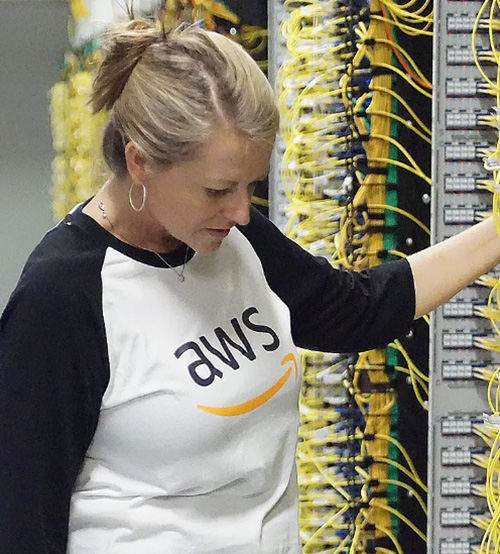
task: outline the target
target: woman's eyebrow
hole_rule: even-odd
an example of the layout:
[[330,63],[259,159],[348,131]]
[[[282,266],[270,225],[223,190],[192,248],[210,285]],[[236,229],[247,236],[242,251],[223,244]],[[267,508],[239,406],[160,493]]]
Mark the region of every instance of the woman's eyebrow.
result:
[[[233,187],[238,185],[238,182],[236,181],[220,178],[211,179],[209,178],[206,180],[210,182],[215,182]],[[252,180],[251,182],[256,182],[265,180],[268,176],[267,172],[265,175],[257,177],[257,178]]]

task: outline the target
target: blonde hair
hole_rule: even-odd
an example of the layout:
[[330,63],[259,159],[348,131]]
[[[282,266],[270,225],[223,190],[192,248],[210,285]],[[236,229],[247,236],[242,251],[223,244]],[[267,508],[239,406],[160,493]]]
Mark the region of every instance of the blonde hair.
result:
[[142,20],[134,20],[116,27],[108,35],[104,45],[105,56],[94,85],[92,100],[94,111],[109,110],[111,115],[103,137],[103,153],[107,164],[115,174],[127,173],[124,149],[125,143],[132,141],[145,159],[162,168],[191,157],[202,143],[208,141],[216,128],[222,125],[230,125],[253,141],[272,144],[279,125],[279,116],[271,86],[258,66],[239,44],[224,36],[192,26],[183,25],[167,33],[153,24]]

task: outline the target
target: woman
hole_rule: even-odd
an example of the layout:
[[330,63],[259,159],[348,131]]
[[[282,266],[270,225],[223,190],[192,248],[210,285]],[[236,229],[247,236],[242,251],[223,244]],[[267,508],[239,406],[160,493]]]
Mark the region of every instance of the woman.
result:
[[288,239],[249,205],[255,183],[266,176],[279,118],[270,86],[251,58],[230,39],[194,28],[179,29],[166,36],[145,23],[135,21],[122,28],[109,38],[108,51],[94,88],[94,108],[111,110],[102,146],[112,177],[95,197],[77,207],[45,237],[32,254],[0,322],[0,551],[12,554],[137,554],[214,554],[299,553],[296,480],[294,469],[299,387],[296,346],[327,351],[358,351],[382,346],[408,329],[411,321],[439,305],[500,260],[500,243],[492,221],[483,222],[461,235],[403,260],[356,274],[334,270],[325,260],[314,258]]

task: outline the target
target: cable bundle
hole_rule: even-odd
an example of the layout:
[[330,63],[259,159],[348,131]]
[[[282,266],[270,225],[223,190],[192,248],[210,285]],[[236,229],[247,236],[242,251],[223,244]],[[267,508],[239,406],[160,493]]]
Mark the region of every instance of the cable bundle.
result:
[[[430,178],[396,137],[398,126],[404,126],[418,139],[430,145],[430,130],[393,86],[396,79],[402,79],[427,98],[431,97],[429,82],[406,51],[396,41],[394,27],[405,33],[428,34],[432,19],[427,0],[420,5],[414,0],[402,6],[389,2],[350,0],[303,1],[285,0],[288,16],[280,27],[287,50],[276,80],[285,146],[280,171],[288,203],[286,233],[311,252],[326,257],[332,264],[357,271],[395,256],[406,256],[397,247],[394,232],[398,216],[404,216],[429,236],[429,229],[416,217],[397,206],[397,195],[387,187],[398,182],[397,171],[408,172],[430,185]],[[303,359],[305,382],[301,405],[302,424],[298,452],[299,481],[301,493],[301,529],[305,553],[402,552],[397,536],[397,521],[405,523],[424,541],[426,536],[396,508],[399,490],[406,490],[425,510],[425,504],[415,486],[427,491],[408,454],[394,436],[398,408],[394,374],[406,373],[421,405],[425,408],[428,378],[417,368],[400,342],[394,344],[389,362],[385,351],[374,351],[350,358],[305,352]],[[398,355],[405,360],[405,366],[397,362]]]
[[[486,482],[475,487],[474,493],[486,498],[489,512],[477,515],[474,519],[474,524],[485,532],[481,544],[473,548],[473,554],[492,554],[500,550],[500,495],[498,486],[500,471],[500,368],[479,367],[475,368],[474,377],[488,382],[487,395],[488,402],[492,415],[485,415],[484,424],[475,426],[474,432],[482,438],[489,452],[482,455],[475,463],[486,470]],[[478,92],[495,96],[497,100],[497,107],[488,115],[483,116],[479,122],[496,130],[500,129],[498,116],[500,109],[500,83],[497,70],[500,66],[500,58],[494,38],[494,32],[499,26],[498,3],[492,0],[485,0],[479,9],[472,32],[472,54],[484,82]],[[476,306],[474,314],[490,319],[495,334],[491,336],[478,336],[474,338],[474,346],[493,352],[500,352],[500,330],[498,324],[499,319],[500,283],[497,275],[491,274],[480,278],[477,283],[491,288],[487,306]],[[500,138],[496,147],[483,152],[485,169],[491,172],[493,178],[480,181],[479,186],[493,194],[493,216],[500,235],[499,199],[500,171]],[[477,46],[478,33],[484,30],[488,31],[489,49]],[[489,76],[493,73],[484,65],[495,64],[496,79]]]
[[[363,153],[362,145],[354,143],[341,83],[347,67],[356,50],[355,37],[350,32],[360,21],[359,13],[340,2],[284,2],[289,14],[281,28],[286,44],[286,56],[277,76],[277,90],[282,120],[282,134],[286,144],[282,165],[282,177],[289,205],[286,210],[289,220],[286,233],[314,253],[324,255],[333,262],[338,248],[335,238],[339,232],[346,203],[353,190],[352,167],[354,158]],[[348,552],[356,534],[356,521],[363,505],[362,494],[364,480],[356,470],[357,466],[368,467],[361,451],[361,430],[365,425],[360,410],[348,388],[348,377],[355,359],[351,357],[304,352],[302,358],[305,373],[301,404],[301,424],[298,460],[301,534],[305,552]],[[366,87],[366,75],[360,73],[359,84]]]
[[106,118],[102,113],[94,115],[89,104],[92,84],[97,66],[100,62],[100,52],[91,45],[84,50],[78,58],[75,54],[68,54],[61,75],[61,79],[52,89],[50,94],[51,100],[50,104],[52,127],[53,143],[56,154],[52,164],[53,179],[52,198],[54,215],[60,219],[77,203],[91,196],[104,182],[104,165],[100,149],[102,133]]
[[298,448],[298,468],[301,512],[300,517],[301,537],[304,544],[304,552],[341,552],[351,543],[355,530],[355,523],[362,505],[361,496],[364,480],[356,470],[357,466],[367,467],[370,462],[361,452],[361,433],[364,423],[360,410],[346,386],[348,375],[352,368],[353,357],[342,355],[328,355],[303,351],[301,363],[306,369],[301,400],[301,425],[299,433],[300,441]]
[[[370,4],[370,25],[366,28],[359,26],[360,46],[345,77],[346,82],[359,69],[370,65],[371,79],[367,92],[352,91],[346,95],[352,106],[352,127],[354,137],[363,142],[365,153],[353,161],[355,192],[344,213],[339,243],[338,258],[342,265],[356,270],[375,265],[390,256],[405,256],[395,246],[395,233],[391,228],[397,221],[396,214],[404,216],[430,235],[429,229],[417,218],[397,206],[397,186],[404,178],[397,171],[409,172],[430,185],[431,180],[419,166],[410,153],[396,138],[400,124],[415,131],[416,136],[430,144],[430,131],[396,90],[397,79],[402,78],[420,93],[430,99],[430,85],[406,51],[396,41],[393,28],[397,27],[404,32],[426,32],[432,20],[431,15],[421,16],[427,8],[427,1],[419,8],[414,1],[401,6],[392,3],[372,0]],[[392,351],[379,350],[361,354],[355,365],[351,384],[353,395],[361,407],[366,421],[362,449],[374,462],[365,474],[370,485],[368,505],[360,512],[357,528],[369,530],[353,537],[353,551],[402,551],[397,535],[400,522],[404,523],[425,542],[425,534],[407,517],[398,510],[399,490],[410,487],[414,497],[425,511],[425,504],[421,497],[407,481],[414,482],[426,493],[426,486],[418,475],[410,457],[396,438],[398,413],[397,392],[394,388],[394,371],[401,371],[408,374],[416,396],[423,408],[428,409],[422,394],[428,394],[428,377],[418,370],[401,343],[396,341],[392,346],[406,362],[407,368],[396,363],[397,358]],[[424,29],[415,29],[421,18],[425,18]],[[398,462],[402,455],[410,470]]]
[[286,146],[282,162],[283,183],[289,204],[287,210],[289,221],[286,232],[306,247],[331,259],[336,251],[334,236],[339,231],[341,217],[346,200],[352,189],[349,167],[355,155],[362,152],[362,146],[353,144],[346,108],[342,98],[341,81],[349,58],[352,58],[355,47],[347,33],[346,22],[350,12],[341,2],[327,2],[314,3],[285,2],[285,7],[289,9],[289,18],[283,22],[282,31],[288,52],[277,77],[278,95],[282,118],[282,133]]

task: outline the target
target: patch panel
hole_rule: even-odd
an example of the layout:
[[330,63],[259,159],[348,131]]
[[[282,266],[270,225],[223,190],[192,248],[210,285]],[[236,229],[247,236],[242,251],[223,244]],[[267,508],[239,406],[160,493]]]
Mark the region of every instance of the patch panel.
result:
[[474,465],[473,456],[478,455],[484,455],[488,450],[484,447],[458,446],[449,446],[441,448],[441,466],[470,466]]
[[458,300],[453,300],[444,304],[442,309],[443,311],[443,317],[450,318],[467,318],[476,317],[475,308],[486,305],[484,302],[478,299],[467,300],[461,299],[456,299]]
[[[447,46],[446,55],[446,61],[449,66],[458,65],[462,66],[464,65],[475,66],[475,62],[473,54],[472,47],[468,44],[464,45],[451,45]],[[477,48],[476,50],[477,54],[481,59],[482,64],[489,65],[493,63],[483,56],[490,54],[489,50],[482,48]]]
[[[500,354],[485,349],[497,344],[490,322],[480,314],[486,306],[493,279],[488,276],[477,281],[436,311],[431,323],[430,389],[429,410],[429,479],[427,549],[428,554],[478,554],[483,532],[479,527],[485,523],[480,516],[488,514],[483,498],[489,449],[481,436],[483,413],[489,412],[488,397],[488,378],[500,366]],[[494,154],[498,138],[493,108],[497,103],[495,86],[488,82],[476,67],[471,32],[476,27],[475,52],[485,74],[492,83],[497,82],[496,66],[487,30],[491,10],[483,10],[478,26],[476,20],[482,4],[480,0],[448,0],[434,3],[433,106],[433,211],[431,215],[434,242],[439,242],[461,231],[460,226],[470,226],[483,219],[492,211],[491,191],[495,185],[487,160],[495,160]]]
[[443,317],[462,318],[474,317],[474,302],[470,301],[454,301],[446,303],[443,307]]
[[479,545],[481,542],[473,539],[469,540],[459,539],[443,539],[440,544],[439,554],[473,554],[473,547]]
[[[460,13],[454,13],[448,14],[446,21],[447,33],[472,33],[476,18],[476,13],[462,12]],[[487,32],[487,21],[484,17],[479,24],[479,31]]]
[[483,419],[481,414],[465,414],[457,413],[442,418],[441,423],[441,432],[443,436],[452,435],[469,435],[473,434],[473,428],[475,424],[483,424]]
[[443,380],[471,380],[475,378],[474,373],[481,370],[495,370],[497,366],[489,362],[473,361],[464,361],[461,360],[457,361],[447,361],[443,362],[441,367]]
[[442,347],[445,349],[468,349],[475,348],[474,339],[485,336],[485,333],[481,331],[478,332],[462,330],[452,331],[448,331],[444,330],[442,336]]
[[446,477],[441,479],[441,495],[445,497],[456,496],[472,496],[472,486],[476,484],[484,484],[484,480],[473,479],[466,477]]
[[478,186],[482,180],[487,178],[486,174],[474,173],[453,173],[449,172],[444,174],[444,192],[451,193],[477,192],[479,191]]
[[483,205],[485,206],[468,206],[464,205],[460,206],[448,206],[450,205],[444,207],[443,216],[444,214],[444,223],[447,225],[451,225],[472,224],[482,220],[485,214],[489,213],[491,210],[491,206]]
[[442,375],[443,379],[453,380],[460,379],[473,379],[474,367],[472,363],[443,363],[442,368]]
[[450,130],[463,129],[480,129],[488,126],[481,122],[481,118],[490,115],[490,111],[485,109],[447,109],[445,113],[445,119],[446,129]]
[[476,508],[466,507],[459,507],[455,508],[442,508],[440,515],[440,522],[443,527],[467,527],[473,525],[472,521],[473,517],[485,514],[485,510],[480,510]]
[[483,91],[484,81],[478,77],[448,77],[445,83],[446,97],[467,97],[490,96],[490,95]]
[[473,207],[463,206],[461,207],[444,207],[444,221],[446,225],[455,224],[473,224],[476,220],[476,211]]
[[445,143],[445,157],[446,161],[468,161],[481,160],[484,156],[484,151],[488,150],[493,145],[491,144],[477,141],[461,142],[456,141],[452,142]]

